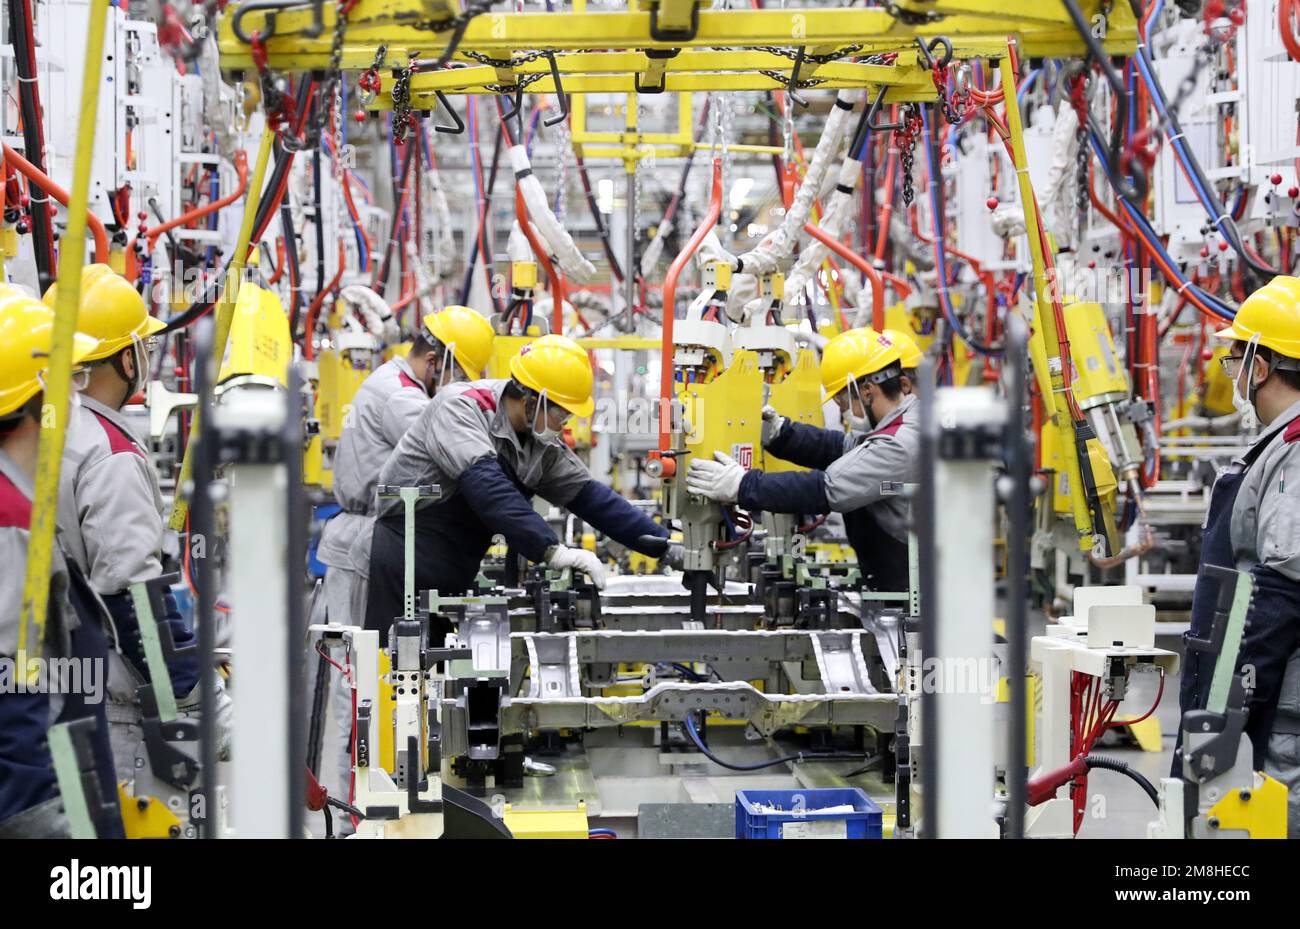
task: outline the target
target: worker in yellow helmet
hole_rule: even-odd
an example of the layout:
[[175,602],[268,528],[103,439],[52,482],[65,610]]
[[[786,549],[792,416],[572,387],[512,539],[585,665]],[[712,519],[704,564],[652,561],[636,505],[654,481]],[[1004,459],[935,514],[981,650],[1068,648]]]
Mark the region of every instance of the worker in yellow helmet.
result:
[[316,555],[327,567],[324,587],[329,618],[338,623],[360,624],[366,598],[365,584],[369,571],[369,544],[376,508],[375,492],[380,470],[400,439],[442,385],[479,379],[490,360],[495,336],[486,316],[466,306],[449,306],[424,318],[406,355],[394,357],[371,373],[360,387],[345,418],[333,465],[333,490],[341,512],[326,523]]
[[[424,317],[407,352],[380,365],[360,386],[346,415],[333,462],[333,491],[341,511],[325,523],[316,555],[327,568],[323,586],[327,618],[335,623],[357,625],[363,621],[369,572],[370,544],[376,513],[376,491],[380,470],[402,437],[441,386],[480,378],[491,356],[495,331],[485,316],[470,307],[454,305]],[[346,796],[351,767],[350,746],[352,719],[350,688],[336,671],[332,676],[327,706],[339,731],[338,782],[327,771],[322,778],[335,795]],[[368,288],[356,285],[345,290],[343,296],[375,310],[382,317],[391,313],[380,297]],[[341,834],[351,832],[351,820],[343,819]],[[369,304],[357,299],[356,292],[369,296]],[[321,671],[318,661],[311,665]]]
[[[122,827],[116,812],[116,780],[103,701],[104,669],[110,621],[102,603],[96,597],[75,565],[56,544],[51,567],[47,616],[43,637],[29,622],[22,654],[19,650],[20,623],[25,622],[22,605],[40,430],[53,329],[54,314],[37,299],[0,285],[0,563],[0,678],[7,682],[0,689],[0,838],[68,837],[70,833],[47,739],[50,724],[85,718],[94,720],[91,748],[98,776],[98,799],[111,804],[109,815],[91,811],[99,837],[122,837]],[[72,361],[78,367],[96,348],[96,340],[79,333],[74,338]],[[26,674],[37,659],[64,667],[66,674],[42,673],[30,687]]]
[[[470,589],[494,534],[503,535],[514,553],[554,569],[572,569],[586,573],[598,588],[605,586],[605,568],[594,552],[566,546],[531,505],[534,493],[570,512],[624,546],[680,564],[680,548],[667,545],[668,531],[593,476],[561,437],[570,418],[592,416],[593,371],[587,353],[570,338],[550,334],[525,345],[510,363],[511,378],[449,385],[441,390],[403,437],[380,473],[380,484],[398,486],[439,485],[441,498],[420,503],[416,513],[416,588],[454,595]],[[403,510],[400,500],[382,499],[374,531],[366,625],[386,636],[390,624],[403,613]]]
[[[1300,478],[1300,278],[1281,275],[1249,296],[1241,305],[1231,325],[1215,334],[1231,344],[1221,363],[1234,385],[1234,403],[1248,428],[1258,424],[1263,427],[1248,451],[1220,473],[1215,483],[1201,539],[1201,566],[1194,593],[1189,636],[1209,638],[1220,585],[1208,566],[1251,571],[1255,589],[1238,660],[1238,670],[1249,669],[1246,731],[1254,747],[1254,766],[1283,782],[1290,788],[1290,837],[1300,837]],[[1180,700],[1182,712],[1205,708],[1214,669],[1214,656],[1189,649],[1182,677]]]
[[790,421],[769,407],[763,411],[763,445],[770,454],[812,470],[801,472],[766,473],[756,469],[746,470],[724,453],[715,453],[715,461],[692,461],[686,475],[687,490],[723,504],[736,503],[747,510],[812,515],[843,512],[846,532],[857,554],[865,585],[876,591],[904,591],[908,589],[907,503],[901,495],[882,493],[884,483],[916,481],[918,472],[919,427],[916,397],[902,392],[902,352],[894,339],[869,329],[855,329],[838,334],[824,346],[820,372],[826,395],[838,405],[845,418],[847,430],[830,430]]
[[[137,772],[151,764],[144,737],[145,711],[137,690],[150,681],[143,637],[131,589],[134,584],[153,582],[179,570],[179,543],[164,525],[162,494],[148,445],[137,437],[122,409],[145,388],[149,375],[149,346],[166,325],[151,315],[136,288],[106,265],[96,264],[82,268],[78,328],[100,342],[84,360],[89,375],[71,411],[60,480],[59,530],[68,552],[111,612],[117,636],[109,656],[108,717],[119,779],[132,791]],[[169,589],[165,591],[163,621],[179,653],[167,658],[170,681],[183,717],[198,718],[202,700],[196,636]],[[214,726],[222,743],[219,754],[227,752],[232,705],[218,677]],[[52,307],[57,299],[57,282],[43,298]]]

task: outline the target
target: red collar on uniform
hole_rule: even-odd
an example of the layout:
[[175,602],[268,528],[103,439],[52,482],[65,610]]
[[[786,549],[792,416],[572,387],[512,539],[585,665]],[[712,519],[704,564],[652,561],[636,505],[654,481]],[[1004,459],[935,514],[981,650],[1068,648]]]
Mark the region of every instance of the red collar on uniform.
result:
[[497,400],[493,391],[485,388],[472,388],[465,391],[465,394],[475,400],[483,411],[494,412],[497,408]]
[[14,527],[26,529],[30,526],[32,504],[30,500],[13,482],[7,475],[0,473],[0,527]]
[[110,418],[95,410],[90,410],[100,423],[108,440],[111,453],[116,454],[126,452],[134,452],[142,457],[146,456],[129,434]]

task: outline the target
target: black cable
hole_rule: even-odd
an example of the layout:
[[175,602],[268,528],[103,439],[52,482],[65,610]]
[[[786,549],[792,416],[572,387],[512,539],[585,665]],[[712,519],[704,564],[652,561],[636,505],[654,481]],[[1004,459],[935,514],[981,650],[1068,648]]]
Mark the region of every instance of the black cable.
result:
[[1089,770],[1096,769],[1108,770],[1123,774],[1138,784],[1154,803],[1159,806],[1159,793],[1152,783],[1143,775],[1127,763],[1111,757],[1090,754],[1085,756],[1084,760]]
[[[481,222],[475,238],[458,301],[462,306],[467,303],[478,256],[481,251],[487,248],[484,238],[491,196],[494,190],[506,130],[504,123],[499,123],[488,180],[482,189],[485,205]],[[490,256],[485,254],[483,258],[485,265],[490,263]],[[494,306],[497,298],[492,295]],[[496,307],[499,313],[500,308]]]
[[584,194],[587,204],[612,272],[616,280],[621,283],[625,280],[624,271],[613,248],[609,233],[597,204],[590,182],[589,176],[583,158],[575,154],[575,160]]
[[[296,342],[299,317],[302,304],[301,270],[299,260],[296,232],[293,225],[291,205],[287,196],[282,199],[280,207],[280,217],[285,246],[285,259],[290,280],[291,302],[290,330],[292,340]],[[318,260],[322,265],[320,269],[323,274],[323,263],[322,254],[323,244],[318,238]],[[318,293],[325,287],[322,280],[318,287]]]
[[403,199],[403,192],[408,182],[409,174],[414,158],[414,146],[404,151],[400,169],[393,182],[393,219],[388,240],[380,266],[376,283],[380,295],[385,297],[393,256],[396,246],[401,219],[401,207]]
[[322,209],[321,178],[321,150],[318,146],[313,153],[313,185],[314,207],[313,221],[315,228],[316,247],[317,281],[316,293],[320,293],[325,287],[324,233]]
[[[52,174],[45,164],[45,154],[42,144],[40,106],[38,96],[37,76],[32,67],[34,52],[28,42],[31,11],[28,0],[9,0],[10,28],[18,86],[19,105],[22,118],[24,157],[39,170],[48,175]],[[44,197],[37,203],[34,197],[30,210],[32,235],[40,288],[43,293],[55,280],[55,260],[52,245],[52,221],[48,208],[51,198],[47,191],[42,191]],[[35,186],[29,181],[29,189]]]
[[694,722],[693,713],[688,712],[683,721],[688,736],[698,750],[712,762],[726,769],[738,771],[754,771],[792,762],[800,763],[817,761],[826,762],[852,760],[858,760],[863,757],[859,754],[833,753],[796,753],[752,764],[737,764],[725,761],[712,753],[699,734]]

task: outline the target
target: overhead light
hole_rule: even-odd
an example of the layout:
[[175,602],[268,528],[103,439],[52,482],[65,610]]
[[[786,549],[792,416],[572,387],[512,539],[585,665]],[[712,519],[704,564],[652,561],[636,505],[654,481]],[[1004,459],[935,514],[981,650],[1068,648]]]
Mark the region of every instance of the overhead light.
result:
[[729,200],[732,209],[738,209],[743,205],[746,198],[754,186],[755,182],[752,178],[744,177],[737,180],[730,191]]
[[600,212],[607,214],[612,213],[614,208],[614,183],[612,179],[606,178],[598,180],[597,204]]

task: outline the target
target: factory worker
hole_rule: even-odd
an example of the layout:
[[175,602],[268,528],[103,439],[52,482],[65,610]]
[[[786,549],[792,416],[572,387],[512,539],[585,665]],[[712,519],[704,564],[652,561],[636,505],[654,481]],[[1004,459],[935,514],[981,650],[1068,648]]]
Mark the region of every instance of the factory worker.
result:
[[491,358],[494,332],[486,317],[467,306],[450,306],[425,318],[406,357],[394,357],[369,375],[358,390],[344,424],[333,464],[333,491],[342,511],[324,526],[317,557],[328,567],[324,585],[330,620],[346,624],[362,624],[366,599],[365,586],[369,568],[370,543],[376,511],[375,491],[381,469],[398,442],[442,384],[479,379]]
[[[1290,787],[1289,836],[1300,837],[1300,278],[1281,275],[1249,296],[1241,305],[1232,324],[1215,335],[1232,343],[1221,363],[1234,385],[1234,402],[1247,428],[1257,423],[1263,428],[1249,450],[1217,475],[1203,529],[1200,563],[1251,572],[1255,588],[1237,668],[1250,670],[1246,729],[1253,746],[1255,766]],[[1183,670],[1179,703],[1183,712],[1205,707],[1215,656],[1188,651]],[[1208,637],[1213,619],[1218,584],[1197,579],[1189,636]]]
[[[482,559],[496,534],[503,535],[514,552],[553,569],[573,569],[587,574],[598,588],[605,585],[605,568],[594,552],[565,546],[531,504],[534,493],[565,509],[625,546],[650,555],[660,555],[667,530],[592,476],[563,439],[562,431],[572,416],[589,417],[593,410],[593,371],[588,356],[572,339],[550,334],[525,345],[510,363],[511,378],[448,385],[431,401],[400,442],[380,474],[380,484],[400,486],[439,485],[442,499],[422,503],[416,512],[415,587],[454,596],[472,588]],[[386,636],[389,625],[403,613],[403,506],[400,500],[383,499],[374,531],[366,626]],[[671,546],[664,559],[680,567],[680,546]]]
[[[102,801],[116,802],[116,779],[103,704],[108,636],[112,628],[107,612],[56,542],[52,558],[47,615],[43,636],[30,624],[20,652],[19,639],[46,371],[53,329],[53,313],[36,299],[0,287],[0,558],[5,566],[0,575],[0,839],[68,837],[70,833],[48,743],[50,724],[88,717],[96,721],[92,741]],[[73,364],[78,365],[95,347],[95,340],[79,333],[74,337]],[[120,816],[94,822],[99,837],[122,837]],[[32,668],[43,669],[34,681],[26,675]],[[63,673],[56,672],[56,663],[65,665]]]
[[[148,765],[137,688],[150,680],[130,585],[161,577],[175,562],[176,540],[165,531],[159,482],[146,446],[138,440],[120,410],[148,384],[148,343],[165,325],[149,315],[142,299],[131,284],[102,263],[82,269],[79,329],[100,342],[84,361],[89,373],[84,386],[74,399],[60,478],[59,527],[68,553],[110,610],[117,633],[116,647],[109,656],[108,718],[119,779],[133,787],[136,770]],[[194,651],[167,662],[171,684],[183,717],[197,717],[201,703],[198,659]],[[164,592],[164,620],[177,649],[196,645],[196,635],[181,615],[171,591]],[[220,756],[228,752],[231,702],[217,676],[216,719]],[[51,307],[57,298],[57,282],[44,296]]]
[[[342,511],[326,522],[316,556],[327,566],[324,588],[328,620],[347,625],[362,625],[364,620],[370,551],[377,502],[375,496],[380,470],[400,439],[442,385],[479,378],[491,357],[494,332],[485,316],[466,306],[450,306],[424,318],[406,356],[396,356],[373,371],[359,387],[346,417],[333,464],[333,490]],[[339,734],[338,780],[331,792],[346,798],[350,778],[352,725],[351,691],[337,671],[330,667],[329,703]],[[343,818],[338,834],[345,835],[352,831],[350,818]],[[310,662],[316,674],[323,670],[318,660]]]
[[900,350],[900,362],[902,369],[900,382],[904,395],[910,395],[917,392],[917,385],[918,369],[923,359],[923,354],[911,334],[901,330],[885,328],[881,333],[897,344]]
[[752,513],[763,511],[809,515],[833,512],[843,513],[849,541],[856,551],[865,586],[876,591],[904,591],[908,589],[907,501],[900,495],[883,494],[884,482],[916,482],[918,473],[919,426],[916,397],[902,393],[900,346],[883,334],[864,328],[838,334],[825,345],[821,365],[823,387],[845,415],[847,431],[829,430],[790,421],[769,407],[764,410],[763,447],[777,457],[814,470],[768,474],[755,468],[747,471],[727,455],[717,451],[714,461],[691,461],[686,477],[687,490],[723,504],[735,503]]

